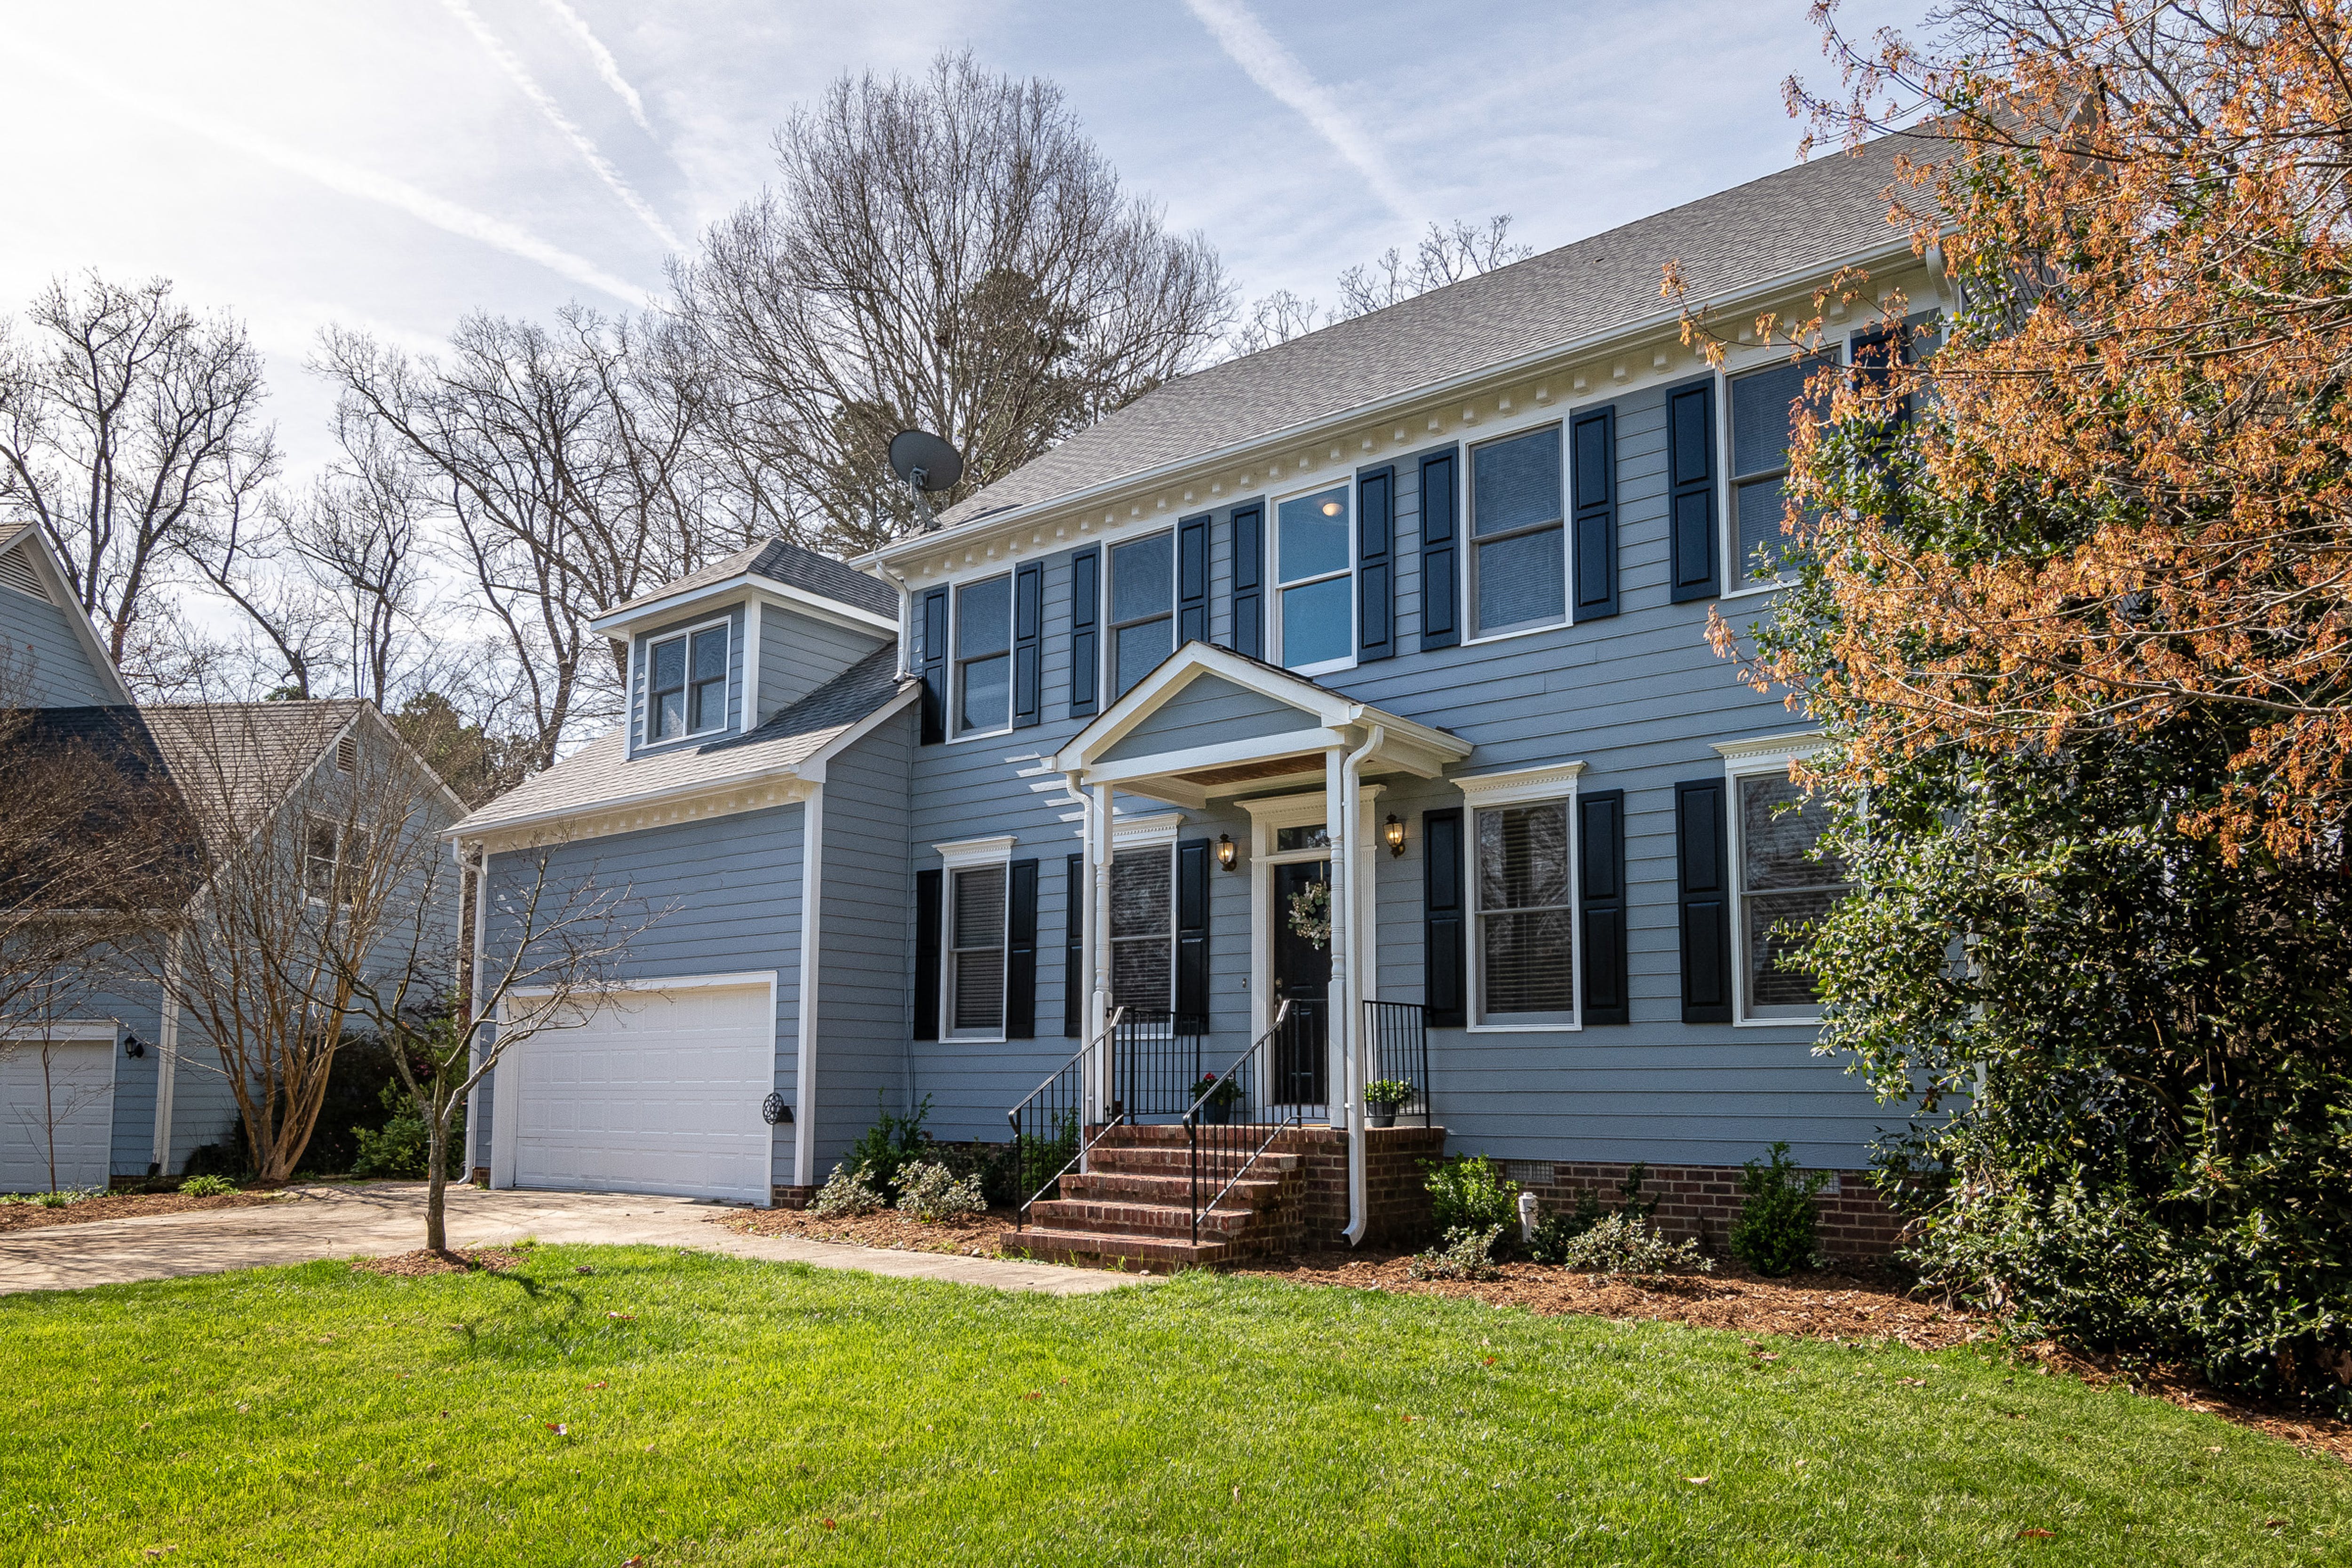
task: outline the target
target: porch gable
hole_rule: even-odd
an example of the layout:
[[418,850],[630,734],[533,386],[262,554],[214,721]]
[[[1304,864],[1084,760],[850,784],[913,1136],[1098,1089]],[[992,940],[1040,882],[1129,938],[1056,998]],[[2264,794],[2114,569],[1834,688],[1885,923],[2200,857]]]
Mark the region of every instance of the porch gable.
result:
[[1316,714],[1260,691],[1250,689],[1216,675],[1203,673],[1160,703],[1096,761],[1108,765],[1224,742],[1248,741],[1318,729],[1321,723]]

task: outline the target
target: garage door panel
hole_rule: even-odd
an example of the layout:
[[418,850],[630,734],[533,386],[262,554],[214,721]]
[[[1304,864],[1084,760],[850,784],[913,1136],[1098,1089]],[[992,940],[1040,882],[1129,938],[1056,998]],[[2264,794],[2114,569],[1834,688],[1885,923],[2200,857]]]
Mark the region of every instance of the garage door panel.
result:
[[112,1041],[62,1041],[49,1047],[46,1086],[41,1047],[30,1042],[0,1045],[0,1191],[45,1191],[50,1187],[50,1138],[54,1130],[57,1184],[63,1189],[104,1185],[110,1173]]
[[774,1019],[769,990],[764,985],[628,993],[624,1005],[602,1010],[576,1027],[551,1031],[525,1043],[515,1055],[514,1180],[518,1185],[635,1191],[765,1202],[769,1190],[773,1133],[760,1115],[760,1102],[774,1081]]

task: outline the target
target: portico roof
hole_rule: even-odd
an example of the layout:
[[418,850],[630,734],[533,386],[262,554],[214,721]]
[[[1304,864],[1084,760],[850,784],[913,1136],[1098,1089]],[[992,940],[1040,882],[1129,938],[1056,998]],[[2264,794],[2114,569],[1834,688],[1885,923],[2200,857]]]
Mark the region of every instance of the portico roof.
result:
[[1355,750],[1376,739],[1361,767],[1367,776],[1396,772],[1431,778],[1471,754],[1471,743],[1448,731],[1385,711],[1328,687],[1259,660],[1196,640],[1184,644],[1069,742],[1053,759],[1055,770],[1080,775],[1080,781],[1198,808],[1213,796],[1228,795],[1288,777],[1320,775],[1332,748]]

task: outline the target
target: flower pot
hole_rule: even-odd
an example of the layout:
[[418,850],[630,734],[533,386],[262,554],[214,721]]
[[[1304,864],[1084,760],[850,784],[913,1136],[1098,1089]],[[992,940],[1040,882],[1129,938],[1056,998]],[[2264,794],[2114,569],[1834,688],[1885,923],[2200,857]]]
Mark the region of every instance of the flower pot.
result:
[[1393,1126],[1397,1109],[1394,1105],[1367,1104],[1367,1121],[1370,1127],[1375,1129],[1386,1129]]
[[1223,1125],[1231,1124],[1234,1119],[1236,1101],[1215,1102],[1210,1101],[1202,1104],[1199,1109],[1199,1120],[1203,1124]]

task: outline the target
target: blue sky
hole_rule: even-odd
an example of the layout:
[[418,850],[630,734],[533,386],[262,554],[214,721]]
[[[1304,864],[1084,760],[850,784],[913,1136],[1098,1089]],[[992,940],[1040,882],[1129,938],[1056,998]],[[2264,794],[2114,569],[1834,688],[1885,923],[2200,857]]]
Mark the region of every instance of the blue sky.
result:
[[[1514,214],[1517,237],[1546,248],[1788,165],[1800,133],[1780,105],[1784,76],[1826,77],[1816,35],[1797,0],[1710,0],[1650,6],[1452,1],[1441,6],[1287,0],[1097,0],[1097,4],[558,0],[403,0],[397,5],[7,0],[0,4],[0,89],[9,104],[16,155],[0,164],[0,307],[14,311],[51,275],[93,266],[119,278],[171,275],[192,304],[236,310],[269,355],[281,437],[298,465],[323,455],[326,396],[299,369],[318,327],[337,320],[428,348],[468,309],[541,317],[569,299],[620,309],[660,289],[664,255],[769,178],[772,128],[844,69],[919,70],[940,47],[970,46],[989,68],[1052,77],[1129,184],[1214,240],[1246,298],[1286,287],[1329,302],[1339,269],[1412,239],[1426,221]],[[1848,26],[1913,21],[1910,8],[1848,5]]]

